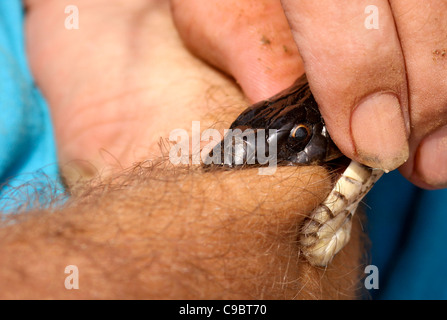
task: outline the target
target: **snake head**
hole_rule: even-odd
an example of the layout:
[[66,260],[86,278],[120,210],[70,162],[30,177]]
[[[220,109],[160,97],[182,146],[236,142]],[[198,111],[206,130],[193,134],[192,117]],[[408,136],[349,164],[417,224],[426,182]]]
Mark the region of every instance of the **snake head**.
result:
[[[302,75],[292,86],[267,100],[256,103],[245,110],[232,124],[229,132],[225,137],[210,153],[210,157],[214,157],[214,163],[231,167],[244,164],[264,164],[266,157],[276,157],[276,163],[299,165],[321,164],[342,156],[340,151],[333,142],[327,131],[315,100],[309,88],[306,76]],[[221,155],[216,159],[216,154]]]

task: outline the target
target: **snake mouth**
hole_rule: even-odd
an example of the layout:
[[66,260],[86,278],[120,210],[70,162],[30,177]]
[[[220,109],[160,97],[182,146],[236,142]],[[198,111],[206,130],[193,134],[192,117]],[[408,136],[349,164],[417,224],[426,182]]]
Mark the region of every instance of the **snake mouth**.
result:
[[224,169],[237,168],[272,166],[297,166],[316,165],[327,166],[334,171],[339,171],[345,169],[349,164],[349,160],[341,153],[337,147],[329,137],[321,134],[321,127],[314,131],[312,137],[307,143],[299,148],[289,145],[287,141],[290,130],[286,130],[276,129],[266,133],[264,129],[239,128],[235,128],[224,137],[208,154],[203,162],[203,166],[207,168],[212,167],[219,167]]
[[314,161],[306,161],[300,162],[293,158],[286,159],[278,154],[277,150],[269,150],[268,143],[263,144],[263,148],[259,148],[259,144],[256,140],[247,138],[246,136],[240,135],[233,140],[226,137],[217,144],[208,154],[204,160],[202,167],[205,171],[218,170],[242,170],[250,168],[258,168],[275,166],[279,167],[290,166],[323,166],[329,171],[332,181],[335,182],[343,173],[352,161],[341,153],[332,141],[325,146],[325,158]]

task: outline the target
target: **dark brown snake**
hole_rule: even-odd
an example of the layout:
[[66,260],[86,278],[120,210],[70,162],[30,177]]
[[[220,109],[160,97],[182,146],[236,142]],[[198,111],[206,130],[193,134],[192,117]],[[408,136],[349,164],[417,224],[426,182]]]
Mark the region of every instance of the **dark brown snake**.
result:
[[[247,108],[230,126],[230,133],[225,136],[224,140],[213,149],[209,156],[210,163],[227,168],[245,168],[265,162],[260,161],[262,155],[264,160],[265,152],[274,144],[276,153],[267,155],[278,165],[299,165],[324,164],[343,156],[329,136],[315,100],[309,88],[306,76],[302,75],[292,86],[267,100],[259,102]],[[305,220],[300,233],[300,250],[310,263],[317,266],[326,266],[349,240],[353,216],[360,202],[384,172],[380,170],[371,168],[351,160],[347,167],[337,180],[334,187],[328,196]]]

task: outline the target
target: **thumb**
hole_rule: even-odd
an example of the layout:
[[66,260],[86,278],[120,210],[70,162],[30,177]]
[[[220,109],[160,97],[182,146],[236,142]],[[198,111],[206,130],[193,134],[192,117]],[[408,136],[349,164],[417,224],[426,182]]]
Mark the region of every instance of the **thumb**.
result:
[[204,0],[192,0],[186,1],[172,0],[171,4],[174,20],[180,35],[187,47],[197,56],[234,77],[250,101],[257,101],[268,98],[290,85],[304,72],[303,65],[283,10],[279,1],[252,0],[244,1],[230,0],[221,2]]

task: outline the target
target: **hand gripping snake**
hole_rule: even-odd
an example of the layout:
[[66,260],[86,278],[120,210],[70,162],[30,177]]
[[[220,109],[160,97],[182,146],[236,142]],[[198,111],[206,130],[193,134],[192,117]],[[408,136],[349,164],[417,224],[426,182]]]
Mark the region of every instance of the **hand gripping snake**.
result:
[[[209,157],[221,156],[212,164],[228,168],[249,167],[257,161],[260,147],[266,151],[271,144],[276,144],[275,162],[279,165],[309,165],[314,164],[321,165],[343,156],[329,136],[315,100],[308,86],[306,75],[302,75],[291,87],[266,100],[256,103],[245,110],[232,124],[230,129],[239,132],[228,139],[228,134],[210,153]],[[383,175],[383,170],[371,168],[352,160],[337,180],[332,190],[324,201],[305,219],[301,229],[299,239],[301,251],[310,264],[323,267],[328,265],[332,259],[345,245],[349,241],[352,222],[352,218],[360,202],[376,182]],[[263,138],[247,139],[247,129],[257,137],[262,130]],[[237,148],[232,140],[241,142]]]

